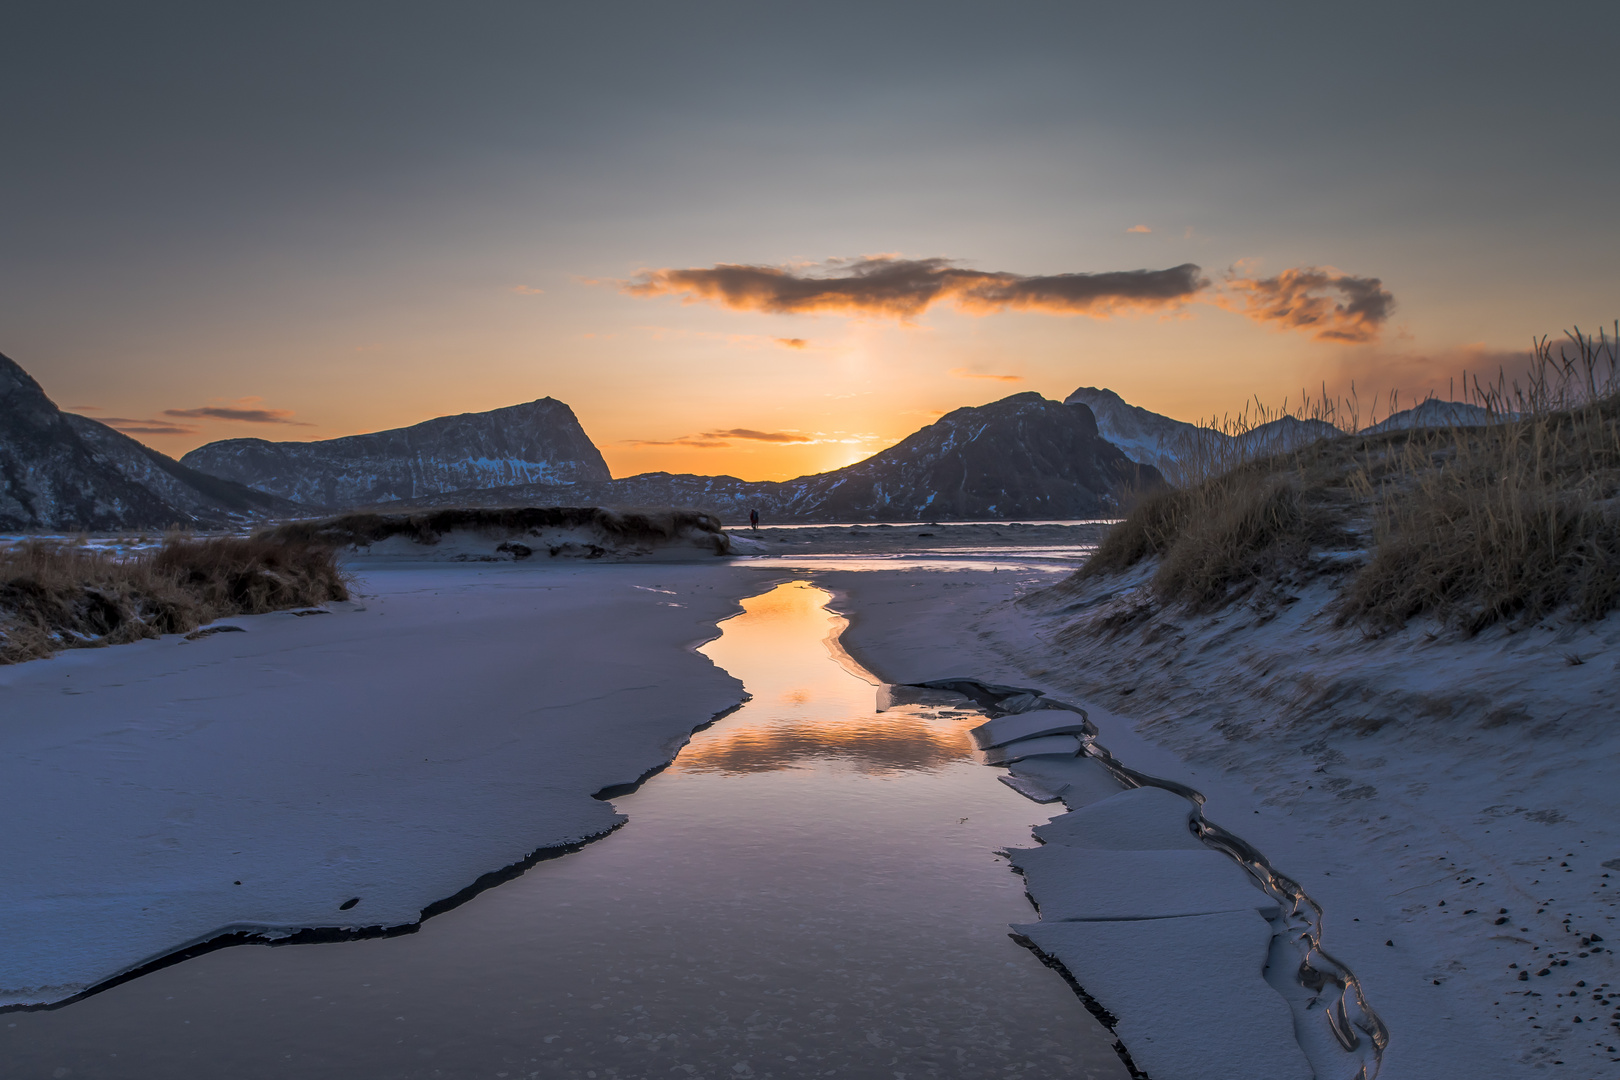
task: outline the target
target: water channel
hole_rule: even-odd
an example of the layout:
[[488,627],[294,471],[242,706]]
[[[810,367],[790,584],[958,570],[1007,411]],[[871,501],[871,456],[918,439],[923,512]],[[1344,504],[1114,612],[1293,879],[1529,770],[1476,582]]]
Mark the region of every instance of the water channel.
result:
[[812,1077],[1126,1077],[1111,1040],[1062,979],[1008,937],[1007,926],[1033,917],[1020,882],[997,849],[1029,843],[1029,827],[1051,815],[996,782],[997,772],[976,762],[964,733],[984,717],[949,704],[874,711],[874,686],[834,644],[840,621],[826,609],[828,593],[800,580],[755,596],[703,651],[746,684],[751,702],[696,735],[670,768],[614,802],[631,820],[614,834],[483,893],[401,937],[326,944],[222,949],[149,974],[58,1010],[0,1015],[0,1059],[7,1077],[100,1080],[196,1077],[279,1078]]

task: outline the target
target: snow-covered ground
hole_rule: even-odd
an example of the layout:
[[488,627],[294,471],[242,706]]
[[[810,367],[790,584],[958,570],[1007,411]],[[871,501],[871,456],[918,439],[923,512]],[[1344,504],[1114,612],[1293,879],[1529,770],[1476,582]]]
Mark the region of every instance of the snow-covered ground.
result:
[[[1493,633],[1467,641],[1424,626],[1376,642],[1332,627],[1317,594],[1273,610],[1195,619],[1148,611],[1117,637],[1062,630],[1077,619],[1008,603],[1035,582],[981,575],[940,576],[828,573],[816,579],[840,591],[853,620],[843,643],[862,663],[887,680],[909,682],[966,676],[1047,690],[1083,704],[1101,731],[1099,741],[1133,769],[1191,786],[1207,796],[1204,815],[1259,847],[1276,869],[1296,879],[1323,908],[1323,946],[1352,970],[1391,1034],[1380,1072],[1387,1079],[1531,1075],[1546,1068],[1570,1076],[1614,1076],[1620,1069],[1613,992],[1620,976],[1608,943],[1620,940],[1614,891],[1620,888],[1620,729],[1615,728],[1612,690],[1620,625]],[[1091,596],[1096,620],[1141,603],[1114,583],[1113,596]]]
[[[1374,641],[1330,627],[1324,595],[1197,620],[1150,608],[1125,580],[1063,612],[1011,601],[1060,577],[1054,563],[955,549],[901,563],[868,557],[843,561],[816,556],[679,564],[384,565],[363,566],[362,599],[316,618],[283,614],[229,620],[246,631],[72,653],[0,670],[0,807],[17,825],[0,838],[0,981],[6,1003],[55,1001],[221,933],[411,926],[424,910],[542,849],[601,835],[618,820],[593,794],[665,763],[692,728],[739,701],[744,689],[690,648],[761,585],[792,572],[835,590],[850,622],[842,644],[879,677],[901,684],[961,676],[1039,689],[1085,706],[1107,748],[1128,767],[1201,791],[1204,817],[1251,843],[1322,906],[1322,945],[1352,971],[1390,1034],[1380,1073],[1385,1079],[1616,1075],[1613,941],[1620,858],[1612,694],[1620,625],[1492,633],[1464,641],[1430,625]],[[1126,1005],[1117,1030],[1128,1044],[1199,1022],[1219,980],[1177,994],[1174,964],[1121,982],[1094,963],[1089,977]],[[1151,943],[1124,930],[1041,946],[1146,960]],[[1180,850],[1144,818],[1140,839],[1086,846]],[[1256,924],[1218,904],[1209,923],[1241,939]],[[1025,928],[1031,937],[1071,935],[1060,915]],[[1073,624],[1107,619],[1126,628],[1110,637]],[[893,532],[896,553],[932,539]],[[1070,805],[1107,801],[1111,787]]]
[[90,536],[69,534],[0,534],[0,554],[11,548],[34,544],[50,547],[77,547],[118,558],[154,551],[161,547],[164,541],[164,533],[149,532]]
[[56,1002],[189,946],[234,933],[274,937],[304,930],[410,926],[430,907],[546,848],[577,843],[610,831],[621,819],[593,793],[630,782],[670,759],[692,730],[743,699],[741,685],[694,650],[760,578],[713,559],[699,564],[363,567],[359,599],[318,616],[284,613],[227,620],[237,629],[189,641],[176,636],[0,668],[0,883],[0,1005]]

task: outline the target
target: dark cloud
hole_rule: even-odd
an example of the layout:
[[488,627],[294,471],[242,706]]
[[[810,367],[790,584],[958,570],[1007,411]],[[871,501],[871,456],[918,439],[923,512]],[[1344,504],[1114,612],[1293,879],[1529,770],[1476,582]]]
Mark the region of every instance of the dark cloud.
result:
[[625,440],[629,445],[644,446],[678,446],[698,448],[719,448],[732,446],[732,440],[742,440],[781,444],[807,444],[822,441],[813,436],[795,432],[772,432],[743,428],[733,428],[724,430],[703,432],[670,440],[645,440],[639,439]]
[[165,416],[189,419],[211,419],[260,424],[280,424],[296,426],[314,426],[310,424],[293,420],[291,410],[218,407],[200,407],[192,409],[169,409],[164,411]]
[[810,343],[807,339],[795,337],[789,338],[778,337],[772,339],[774,343],[786,348],[803,350],[808,347]]
[[164,420],[105,417],[99,421],[125,434],[160,435],[174,435],[193,434],[198,430],[194,427],[175,424]]
[[622,441],[627,445],[640,446],[677,446],[697,448],[721,448],[731,446],[729,442],[718,440],[710,440],[699,437],[688,436],[670,440],[627,439]]
[[781,444],[802,443],[812,443],[818,441],[812,436],[796,432],[770,432],[741,428],[735,428],[722,431],[702,432],[702,438],[729,439],[739,439]]
[[722,264],[707,268],[649,270],[622,287],[635,296],[682,295],[690,302],[707,301],[736,310],[791,314],[827,312],[912,319],[937,302],[949,302],[966,312],[980,315],[1008,309],[1105,316],[1124,311],[1163,308],[1185,301],[1207,286],[1199,267],[1190,263],[1164,270],[1143,270],[1034,276],[964,269],[945,258],[906,259],[880,256],[831,261],[813,272],[766,265]]
[[1375,341],[1394,307],[1394,297],[1377,278],[1351,276],[1328,267],[1304,267],[1285,270],[1273,278],[1246,278],[1234,271],[1226,277],[1229,294],[1220,303],[1258,322],[1307,333],[1319,340],[1357,344]]

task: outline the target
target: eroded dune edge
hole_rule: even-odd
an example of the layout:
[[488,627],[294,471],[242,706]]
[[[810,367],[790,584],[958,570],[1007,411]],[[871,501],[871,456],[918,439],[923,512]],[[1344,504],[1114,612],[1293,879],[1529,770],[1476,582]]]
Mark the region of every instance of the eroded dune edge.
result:
[[[968,695],[993,717],[972,734],[991,762],[1009,767],[1008,785],[1037,802],[1062,802],[1070,811],[1034,831],[1043,847],[1011,854],[1043,921],[1015,928],[1015,937],[1069,979],[1093,1013],[1121,1038],[1116,1048],[1132,1072],[1150,1076],[1375,1076],[1389,1036],[1384,1022],[1367,1003],[1356,975],[1322,948],[1322,908],[1249,842],[1204,817],[1202,792],[1128,768],[1097,740],[1098,730],[1081,707],[1030,688],[987,684],[975,679],[943,679],[921,685]],[[1219,1013],[1163,1018],[1155,1000],[1168,982],[1191,983],[1228,1003]],[[1078,743],[1072,754],[1054,752],[1065,739]],[[1239,866],[1249,880],[1229,872]]]
[[[1103,743],[1129,768],[1203,793],[1203,814],[1250,842],[1319,905],[1328,953],[1353,973],[1390,1033],[1380,1068],[1382,1077],[1527,1076],[1558,1061],[1602,1075],[1614,1068],[1616,977],[1611,941],[1620,856],[1611,789],[1620,754],[1609,698],[1617,626],[1612,619],[1549,631],[1491,630],[1469,638],[1420,621],[1376,640],[1335,627],[1324,596],[1269,609],[1245,606],[1205,615],[1159,610],[1116,631],[1109,616],[1144,603],[1120,577],[1097,583],[1099,603],[1082,611],[1013,602],[1041,591],[1038,582],[984,574],[946,575],[926,586],[917,576],[830,573],[820,576],[852,618],[842,642],[867,668],[896,683],[926,683],[966,672],[987,683],[1032,689],[1084,706]],[[1161,992],[1152,1014],[1180,1023],[1196,1011],[1189,999]]]

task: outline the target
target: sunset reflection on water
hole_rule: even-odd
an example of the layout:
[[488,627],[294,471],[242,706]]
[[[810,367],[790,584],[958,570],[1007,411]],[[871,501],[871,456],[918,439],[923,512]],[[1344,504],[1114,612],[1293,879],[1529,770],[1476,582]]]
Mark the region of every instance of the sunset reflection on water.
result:
[[[970,756],[973,750],[965,732],[985,720],[981,715],[960,710],[911,705],[876,712],[876,680],[838,647],[835,640],[845,621],[826,607],[832,595],[806,581],[793,581],[741,602],[745,612],[721,624],[722,636],[701,649],[713,662],[743,679],[753,699],[715,731],[684,748],[673,767],[690,771],[761,772],[836,761],[865,773],[930,770]],[[840,664],[826,663],[829,650]]]

